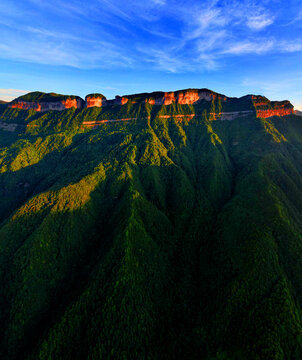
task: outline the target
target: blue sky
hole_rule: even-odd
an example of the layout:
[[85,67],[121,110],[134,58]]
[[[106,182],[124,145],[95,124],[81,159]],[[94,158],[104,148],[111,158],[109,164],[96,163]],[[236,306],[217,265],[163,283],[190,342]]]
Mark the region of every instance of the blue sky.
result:
[[0,0],[0,99],[9,100],[26,92],[38,90],[84,96],[92,92],[100,92],[109,98],[119,95],[158,90],[174,90],[192,87],[202,88],[206,87],[229,96],[241,96],[249,93],[262,94],[273,100],[290,99],[297,108],[302,109],[302,2],[298,0],[227,0],[223,1],[207,0],[110,0]]

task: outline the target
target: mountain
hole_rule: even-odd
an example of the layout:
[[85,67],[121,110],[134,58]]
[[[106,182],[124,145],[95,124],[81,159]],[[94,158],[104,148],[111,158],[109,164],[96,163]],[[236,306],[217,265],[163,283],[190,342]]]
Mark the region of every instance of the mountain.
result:
[[63,95],[54,93],[32,92],[25,95],[23,95],[12,101],[9,105],[10,108],[17,108],[21,109],[26,110],[32,109],[38,111],[61,110],[65,110],[69,108],[77,108],[81,109],[84,105],[84,101],[80,97],[71,95]]
[[299,116],[302,116],[302,111],[296,110],[295,109],[295,114]]
[[[166,93],[140,94],[108,100],[101,94],[88,95],[84,104],[77,97],[32,93],[17,99],[8,105],[0,107],[0,229],[0,359],[236,359],[302,359],[302,122],[289,102],[271,102],[265,97],[250,95],[240,98],[231,98],[203,89]],[[46,110],[47,104],[62,103],[68,100],[83,104],[60,111]],[[21,109],[15,105],[20,103],[33,104]]]
[[32,109],[36,111],[63,110],[70,108],[80,109],[93,107],[112,108],[114,111],[114,105],[137,104],[143,105],[147,103],[151,105],[195,105],[197,111],[206,109],[215,113],[215,103],[210,110],[210,103],[215,102],[217,107],[216,111],[217,115],[227,120],[232,119],[237,116],[239,112],[243,112],[248,113],[254,111],[258,117],[284,116],[285,115],[293,114],[294,110],[292,104],[288,101],[269,101],[266,97],[250,95],[239,98],[230,98],[207,89],[188,89],[172,92],[161,92],[145,93],[122,96],[116,96],[116,98],[108,101],[103,94],[96,93],[87,95],[84,100],[77,96],[71,95],[64,95],[52,93],[33,92],[19,97],[9,104],[9,108],[17,108],[25,110]]

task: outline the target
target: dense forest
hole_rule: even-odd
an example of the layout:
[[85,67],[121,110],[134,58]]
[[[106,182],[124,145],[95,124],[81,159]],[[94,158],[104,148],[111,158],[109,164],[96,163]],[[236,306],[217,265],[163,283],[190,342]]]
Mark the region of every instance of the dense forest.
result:
[[[202,115],[191,119],[163,118],[160,114],[192,114],[197,110],[192,106],[173,105],[159,108],[148,104],[113,107],[108,110],[97,108],[78,110],[51,111],[43,113],[0,107],[0,121],[17,124],[15,131],[0,131],[0,358],[12,360],[131,359],[236,359],[302,359],[302,118],[295,115],[263,119],[250,115],[230,121],[215,120],[210,102]],[[83,121],[125,116],[137,119],[127,122],[110,122],[88,129],[82,126]]]

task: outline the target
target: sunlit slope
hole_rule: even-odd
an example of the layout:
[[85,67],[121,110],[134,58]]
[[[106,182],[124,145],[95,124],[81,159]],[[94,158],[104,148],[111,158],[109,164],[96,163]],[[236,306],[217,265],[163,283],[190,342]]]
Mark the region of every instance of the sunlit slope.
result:
[[91,131],[81,127],[85,114],[90,119],[100,110],[92,108],[79,112],[75,110],[38,114],[10,109],[11,117],[33,125],[11,133],[0,130],[0,185],[1,197],[0,256],[1,276],[0,289],[1,339],[0,356],[5,359],[164,359],[302,359],[301,327],[302,275],[302,135],[301,117],[293,116],[263,120],[252,117],[239,118],[233,121],[211,121],[205,117],[181,122],[160,117],[145,105],[145,116],[138,110],[138,120],[126,123],[106,123]]

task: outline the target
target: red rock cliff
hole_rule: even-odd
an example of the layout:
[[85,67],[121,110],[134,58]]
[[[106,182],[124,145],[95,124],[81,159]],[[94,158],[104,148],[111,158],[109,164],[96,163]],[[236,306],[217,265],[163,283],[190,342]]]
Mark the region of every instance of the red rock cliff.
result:
[[207,101],[211,101],[213,98],[220,97],[222,101],[227,101],[227,97],[217,94],[211,91],[206,89],[198,90],[192,89],[194,90],[184,90],[173,92],[158,93],[153,97],[145,99],[145,101],[153,105],[169,105],[174,102],[180,104],[194,104],[199,102],[203,100]]
[[32,102],[19,101],[9,104],[9,107],[12,108],[16,108],[26,110],[33,109],[37,111],[41,111],[41,105],[37,103]]
[[117,96],[112,100],[108,100],[101,94],[92,94],[86,96],[86,106],[89,107],[95,106],[98,107],[114,105],[123,105],[129,102],[134,103],[141,103],[145,102],[154,105],[169,105],[174,102],[180,104],[194,104],[199,102],[203,100],[210,101],[218,97],[225,102],[228,98],[206,89],[190,89],[188,90],[184,90],[173,92],[161,92],[149,93],[137,94],[126,96]]
[[123,105],[127,103],[129,99],[126,97],[124,97],[116,96],[114,100],[113,99],[113,104],[122,105]]
[[288,101],[287,100],[283,101],[274,101],[272,102],[265,98],[266,97],[256,96],[252,96],[252,100],[255,108],[257,117],[266,118],[274,116],[284,116],[294,114],[294,106]]
[[87,95],[85,99],[87,108],[94,107],[101,107],[113,105],[123,105],[127,103],[129,99],[126,97],[124,97],[116,96],[115,99],[111,100],[107,100],[103,95],[99,94],[94,94],[90,95]]
[[77,97],[78,98],[68,98],[61,100],[55,101],[25,101],[21,99],[17,99],[8,105],[11,108],[16,108],[25,110],[29,110],[32,109],[36,111],[39,111],[44,112],[42,111],[56,110],[60,111],[72,108],[82,109],[84,106],[84,102],[81,98]]
[[100,107],[105,106],[107,105],[107,101],[106,97],[101,94],[90,94],[85,97],[86,106],[87,108],[94,107]]
[[102,94],[91,94],[87,95],[85,99],[85,103],[87,108],[94,107],[101,107],[115,105],[123,105],[129,102],[134,103],[141,103],[146,102],[152,105],[169,105],[174,102],[180,104],[194,104],[199,102],[203,100],[210,101],[218,97],[225,103],[228,99],[227,97],[216,93],[210,90],[204,89],[189,89],[187,90],[182,90],[174,92],[161,92],[149,93],[137,94],[126,96],[116,96],[115,99],[109,100]]

